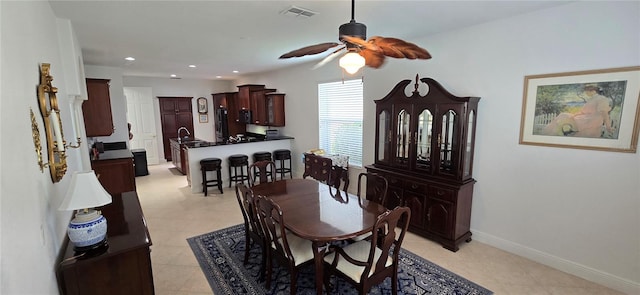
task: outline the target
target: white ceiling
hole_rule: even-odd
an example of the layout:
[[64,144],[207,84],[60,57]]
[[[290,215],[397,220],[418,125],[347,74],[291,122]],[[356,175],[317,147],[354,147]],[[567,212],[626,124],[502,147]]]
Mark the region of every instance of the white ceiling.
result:
[[[116,67],[121,67],[126,76],[168,77],[172,73],[181,78],[232,79],[239,75],[267,71],[322,58],[328,54],[284,60],[277,59],[281,54],[302,47],[319,43],[338,41],[338,26],[351,20],[351,1],[306,0],[290,1],[150,1],[146,0],[130,1],[69,1],[49,0],[57,17],[71,19],[80,44],[85,64]],[[400,38],[410,42],[416,38],[563,4],[568,1],[444,1],[356,0],[355,21],[366,24],[368,38],[375,35]],[[315,16],[309,18],[281,14],[292,5],[316,12]],[[135,62],[128,62],[123,59],[128,56],[136,57]],[[416,44],[428,50],[428,44]],[[188,68],[191,63],[197,68]]]

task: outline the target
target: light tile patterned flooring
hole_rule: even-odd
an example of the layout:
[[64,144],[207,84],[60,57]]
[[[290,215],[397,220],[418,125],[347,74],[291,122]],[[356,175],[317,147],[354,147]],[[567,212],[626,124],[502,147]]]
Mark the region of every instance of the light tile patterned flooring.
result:
[[[213,294],[186,240],[187,238],[231,226],[243,222],[236,199],[234,187],[230,188],[226,184],[223,195],[214,189],[210,189],[208,198],[201,194],[192,194],[185,177],[177,172],[171,163],[149,166],[150,175],[136,178],[137,189],[152,241],[151,254],[155,291],[159,295],[180,295]],[[459,251],[455,253],[444,249],[438,244],[410,233],[405,238],[403,247],[449,270],[491,290],[496,294],[543,294],[547,295],[596,294],[623,294],[607,288],[476,241],[462,245]]]

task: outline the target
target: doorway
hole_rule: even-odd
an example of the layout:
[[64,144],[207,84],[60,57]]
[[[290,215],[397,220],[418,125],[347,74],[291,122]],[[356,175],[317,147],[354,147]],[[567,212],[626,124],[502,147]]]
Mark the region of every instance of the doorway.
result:
[[124,87],[124,93],[127,105],[127,112],[126,114],[127,120],[131,125],[131,132],[133,136],[129,143],[130,149],[146,149],[147,163],[151,165],[154,164],[159,164],[159,160],[158,145],[155,116],[155,112],[153,107],[152,92],[152,88],[148,87]]

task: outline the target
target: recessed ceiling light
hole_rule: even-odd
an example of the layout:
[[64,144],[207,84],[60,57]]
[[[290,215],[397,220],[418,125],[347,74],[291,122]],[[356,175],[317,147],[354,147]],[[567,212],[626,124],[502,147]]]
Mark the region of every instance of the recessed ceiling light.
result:
[[177,75],[175,74],[171,74],[170,77],[177,77]]
[[188,67],[192,68],[196,68],[196,65],[189,65]]
[[216,78],[222,78],[222,76],[216,76]]
[[239,71],[235,70],[233,70],[233,73],[239,73]]
[[133,57],[126,57],[125,60],[130,61],[135,61],[135,58]]

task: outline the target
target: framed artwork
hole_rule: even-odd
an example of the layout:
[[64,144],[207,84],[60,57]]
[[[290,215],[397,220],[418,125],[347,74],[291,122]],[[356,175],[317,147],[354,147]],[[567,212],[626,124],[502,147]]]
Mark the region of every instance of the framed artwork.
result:
[[208,114],[200,114],[199,117],[199,122],[202,123],[207,123],[208,121]]
[[207,99],[204,97],[200,97],[197,99],[198,113],[203,114],[204,114],[208,113],[208,106]]
[[524,82],[524,92],[519,143],[532,145],[635,153],[637,148],[640,110],[640,66],[526,76]]

